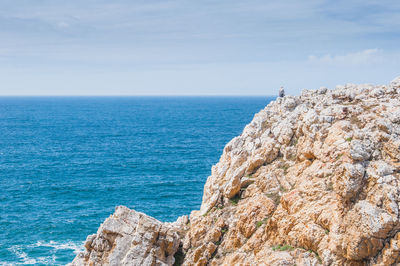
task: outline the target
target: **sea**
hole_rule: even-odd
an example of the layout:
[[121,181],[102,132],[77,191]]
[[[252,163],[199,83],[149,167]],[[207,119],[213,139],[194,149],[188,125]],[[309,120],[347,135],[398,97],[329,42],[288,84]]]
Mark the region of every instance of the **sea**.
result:
[[274,98],[270,97],[1,97],[0,105],[0,265],[64,265],[72,261],[76,254],[82,250],[87,235],[94,234],[101,223],[112,214],[116,206],[123,205],[154,217],[162,221],[173,221],[182,215],[187,215],[200,207],[204,185],[213,165],[217,163],[225,145],[235,136],[240,135],[245,125],[251,121],[255,113],[261,110]]

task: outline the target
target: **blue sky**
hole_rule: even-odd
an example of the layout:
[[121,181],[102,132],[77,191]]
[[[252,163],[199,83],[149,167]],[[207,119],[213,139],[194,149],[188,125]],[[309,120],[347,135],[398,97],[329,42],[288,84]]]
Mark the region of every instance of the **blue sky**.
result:
[[400,1],[376,1],[346,0],[331,1],[315,0],[247,1],[219,0],[213,1],[163,0],[116,0],[112,1],[100,0],[0,0],[0,95],[235,95],[273,95],[282,84],[290,94],[297,94],[304,88],[315,89],[321,86],[333,87],[338,84],[350,83],[387,83],[400,74]]

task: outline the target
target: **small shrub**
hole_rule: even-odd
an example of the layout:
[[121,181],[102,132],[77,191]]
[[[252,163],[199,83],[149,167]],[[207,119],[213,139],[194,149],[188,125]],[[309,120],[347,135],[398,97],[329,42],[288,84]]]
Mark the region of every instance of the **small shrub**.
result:
[[260,227],[268,221],[268,217],[264,218],[263,220],[259,221],[257,221],[256,226],[258,229]]
[[274,251],[289,251],[294,250],[294,247],[289,245],[285,245],[281,246],[282,245],[275,245],[277,246],[273,246],[272,249]]
[[280,245],[276,245],[278,246],[272,246],[272,250],[275,251],[279,249],[280,247]]
[[284,165],[283,168],[285,176],[288,172],[289,166],[290,165]]
[[351,142],[352,141],[352,137],[349,137],[345,139],[347,142]]
[[231,197],[230,201],[233,205],[237,205],[240,199],[240,197],[238,194],[236,195],[232,198]]
[[290,251],[294,249],[295,248],[289,245],[285,245],[281,247],[280,250],[283,251],[289,250]]

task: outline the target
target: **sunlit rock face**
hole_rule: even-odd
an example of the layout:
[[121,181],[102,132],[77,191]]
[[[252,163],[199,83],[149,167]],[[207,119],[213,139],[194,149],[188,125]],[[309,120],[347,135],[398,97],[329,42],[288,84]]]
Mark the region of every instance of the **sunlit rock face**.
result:
[[131,210],[123,206],[119,206],[113,215],[106,219],[104,223],[101,225],[96,234],[88,236],[85,243],[85,252],[78,254],[71,265],[168,265],[172,265],[175,261],[174,256],[178,249],[181,241],[180,230],[185,228],[187,222],[187,218],[183,217],[174,223],[163,223],[142,213]]
[[196,265],[390,265],[400,262],[399,214],[400,190],[400,77],[386,85],[379,86],[346,84],[330,91],[324,88],[315,91],[305,90],[299,97],[287,96],[279,98],[260,111],[242,133],[227,144],[219,162],[212,169],[212,175],[206,180],[201,209],[191,213],[189,219],[182,217],[175,223],[162,223],[154,219],[119,206],[114,215],[107,219],[96,234],[88,237],[85,245],[86,251],[76,257],[73,264],[78,265],[170,265],[175,264]]

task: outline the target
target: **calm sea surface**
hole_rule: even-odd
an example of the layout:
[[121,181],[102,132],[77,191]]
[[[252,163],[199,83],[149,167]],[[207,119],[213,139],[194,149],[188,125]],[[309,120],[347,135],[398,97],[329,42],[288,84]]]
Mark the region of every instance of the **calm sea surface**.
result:
[[178,216],[189,214],[191,210],[199,208],[204,184],[213,164],[217,163],[225,144],[240,133],[245,125],[250,122],[254,114],[263,108],[272,98],[256,97],[105,97],[33,98],[0,98],[0,264],[29,264],[56,265],[69,263],[81,248],[87,235],[95,233],[98,227],[114,210],[116,205],[125,205],[164,221],[174,221]]

